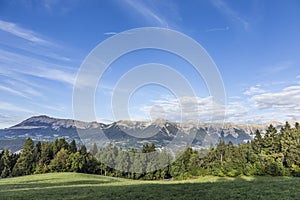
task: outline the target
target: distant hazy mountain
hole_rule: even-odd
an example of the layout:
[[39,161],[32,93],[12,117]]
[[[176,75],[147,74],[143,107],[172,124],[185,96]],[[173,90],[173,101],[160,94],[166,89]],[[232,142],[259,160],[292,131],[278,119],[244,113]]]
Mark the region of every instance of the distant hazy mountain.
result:
[[[105,124],[96,122],[85,122],[68,119],[60,119],[44,116],[34,116],[12,127],[4,129],[0,129],[0,149],[8,148],[13,151],[21,149],[24,141],[29,137],[36,141],[51,141],[63,137],[70,141],[74,139],[80,144],[85,143],[89,148],[93,143],[97,143],[99,147],[103,146],[112,141],[114,144],[124,148],[140,148],[144,142],[155,143],[157,147],[160,147],[175,143],[177,145],[185,145],[192,140],[192,146],[197,147],[206,147],[219,142],[221,138],[226,141],[231,141],[235,144],[248,141],[254,138],[253,134],[257,129],[261,131],[265,130],[269,124],[251,125],[234,124],[234,123],[215,124],[194,122],[177,123],[161,119],[152,122],[130,121],[120,121],[109,124]],[[271,123],[279,129],[283,124],[279,122],[273,122]]]

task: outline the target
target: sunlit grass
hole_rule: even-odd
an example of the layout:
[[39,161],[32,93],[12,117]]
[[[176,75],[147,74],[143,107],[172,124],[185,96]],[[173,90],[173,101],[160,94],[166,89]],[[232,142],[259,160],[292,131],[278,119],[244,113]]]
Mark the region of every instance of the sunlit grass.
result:
[[71,173],[53,173],[51,174],[34,175],[0,180],[0,199],[93,199],[273,199],[298,199],[300,195],[300,178],[275,177],[251,177],[225,178],[207,176],[183,181],[136,181],[124,179],[94,175]]

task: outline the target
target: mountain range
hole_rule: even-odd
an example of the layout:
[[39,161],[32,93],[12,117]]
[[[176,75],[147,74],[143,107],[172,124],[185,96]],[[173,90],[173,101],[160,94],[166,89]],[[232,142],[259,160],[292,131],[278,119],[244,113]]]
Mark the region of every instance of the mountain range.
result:
[[[95,122],[86,122],[69,119],[61,119],[49,117],[45,115],[31,117],[25,120],[20,123],[9,128],[0,129],[0,149],[8,149],[12,151],[16,151],[21,149],[25,140],[30,137],[35,141],[52,141],[59,138],[64,138],[68,141],[75,139],[78,144],[85,144],[89,149],[95,142],[101,148],[111,142],[116,145],[123,148],[139,148],[145,143],[154,143],[158,149],[168,145],[179,146],[189,144],[196,148],[205,148],[216,144],[222,139],[226,142],[231,141],[235,144],[246,142],[253,139],[255,131],[259,130],[263,133],[270,123],[262,124],[242,124],[228,123],[218,124],[195,122],[191,121],[182,123],[172,122],[162,119],[158,119],[154,121],[133,121],[123,120],[107,124]],[[283,123],[277,122],[270,122],[279,130],[283,125]]]

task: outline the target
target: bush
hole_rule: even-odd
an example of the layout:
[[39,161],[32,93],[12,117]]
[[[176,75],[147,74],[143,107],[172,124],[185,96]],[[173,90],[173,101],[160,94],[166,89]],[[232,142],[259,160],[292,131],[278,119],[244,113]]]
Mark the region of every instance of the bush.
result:
[[182,173],[177,177],[174,179],[179,180],[185,180],[192,177],[192,175],[188,172],[184,172]]
[[269,161],[271,162],[267,162],[266,169],[266,173],[272,176],[282,176],[286,174],[285,171],[285,169],[282,163],[283,162],[277,161]]
[[254,165],[252,165],[249,163],[247,163],[244,168],[243,170],[243,174],[247,176],[251,176],[255,174],[255,170],[253,166]]
[[300,167],[294,164],[293,163],[291,170],[291,174],[296,177],[300,177]]
[[239,171],[235,169],[230,170],[228,173],[227,171],[227,176],[231,177],[235,177],[240,175]]

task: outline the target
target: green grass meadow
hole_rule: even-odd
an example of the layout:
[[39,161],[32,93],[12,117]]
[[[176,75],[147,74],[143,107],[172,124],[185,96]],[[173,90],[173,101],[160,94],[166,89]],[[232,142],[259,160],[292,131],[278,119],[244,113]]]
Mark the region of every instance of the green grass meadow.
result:
[[201,177],[194,179],[183,181],[138,181],[94,175],[71,173],[54,173],[50,174],[46,174],[25,176],[21,177],[4,179],[0,180],[0,200],[13,199],[109,199],[182,199],[186,200],[195,199],[253,199],[257,200],[262,199],[268,199],[272,200],[277,199],[300,199],[300,178],[276,177],[246,177],[230,178],[208,177]]

